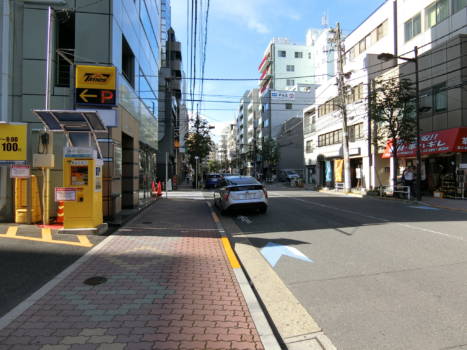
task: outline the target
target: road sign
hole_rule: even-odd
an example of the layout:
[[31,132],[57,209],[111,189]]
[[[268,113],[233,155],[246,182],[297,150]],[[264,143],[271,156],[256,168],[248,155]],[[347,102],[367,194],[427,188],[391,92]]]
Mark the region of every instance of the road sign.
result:
[[80,105],[105,106],[116,106],[116,68],[113,66],[99,66],[77,65],[76,70],[76,78],[75,89],[76,103]]
[[27,124],[16,124],[0,123],[0,164],[7,164],[24,163],[27,158]]
[[10,177],[13,178],[29,178],[30,176],[30,166],[28,165],[12,165],[10,171]]

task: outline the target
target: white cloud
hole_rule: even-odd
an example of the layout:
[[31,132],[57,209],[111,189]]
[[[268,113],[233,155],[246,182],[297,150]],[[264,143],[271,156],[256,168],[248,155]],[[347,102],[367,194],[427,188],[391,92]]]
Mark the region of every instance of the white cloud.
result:
[[250,0],[222,0],[213,2],[213,7],[212,15],[222,17],[228,20],[239,22],[251,29],[261,34],[265,34],[270,32],[270,30],[266,23],[264,17],[268,18],[265,13],[265,9],[270,6],[270,2],[263,0],[258,0],[254,1]]

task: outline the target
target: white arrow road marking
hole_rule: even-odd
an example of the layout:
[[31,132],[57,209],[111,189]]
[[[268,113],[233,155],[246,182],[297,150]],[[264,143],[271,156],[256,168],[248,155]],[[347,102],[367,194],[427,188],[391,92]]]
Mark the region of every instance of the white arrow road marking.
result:
[[244,216],[238,216],[237,218],[241,221],[247,224],[251,224],[252,222],[248,217]]

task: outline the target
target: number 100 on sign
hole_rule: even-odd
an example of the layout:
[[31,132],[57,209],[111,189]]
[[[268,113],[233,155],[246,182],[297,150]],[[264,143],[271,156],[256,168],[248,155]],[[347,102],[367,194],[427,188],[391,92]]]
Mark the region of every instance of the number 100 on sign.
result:
[[25,161],[27,156],[27,126],[24,124],[8,124],[0,123],[0,163],[4,163],[10,161]]

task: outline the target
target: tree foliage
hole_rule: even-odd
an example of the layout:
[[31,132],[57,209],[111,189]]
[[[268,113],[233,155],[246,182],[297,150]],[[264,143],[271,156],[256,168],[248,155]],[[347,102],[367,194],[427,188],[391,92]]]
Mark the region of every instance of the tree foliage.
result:
[[195,169],[196,163],[196,156],[199,157],[199,162],[201,163],[203,159],[207,157],[211,149],[212,143],[209,131],[209,126],[206,120],[202,120],[198,115],[186,136],[185,141],[186,150],[189,160],[190,165]]
[[276,140],[270,138],[266,138],[262,144],[261,153],[262,159],[264,163],[268,164],[268,168],[272,170],[276,168],[278,164],[280,156],[279,148]]
[[398,163],[398,149],[397,145],[407,144],[413,141],[416,137],[416,118],[414,98],[415,92],[410,81],[406,79],[400,80],[396,78],[376,81],[375,86],[371,95],[371,111],[373,120],[376,122],[378,132],[377,139],[385,144],[387,140],[391,141],[393,145],[391,149],[395,164],[393,176],[393,185],[395,186],[397,181]]

